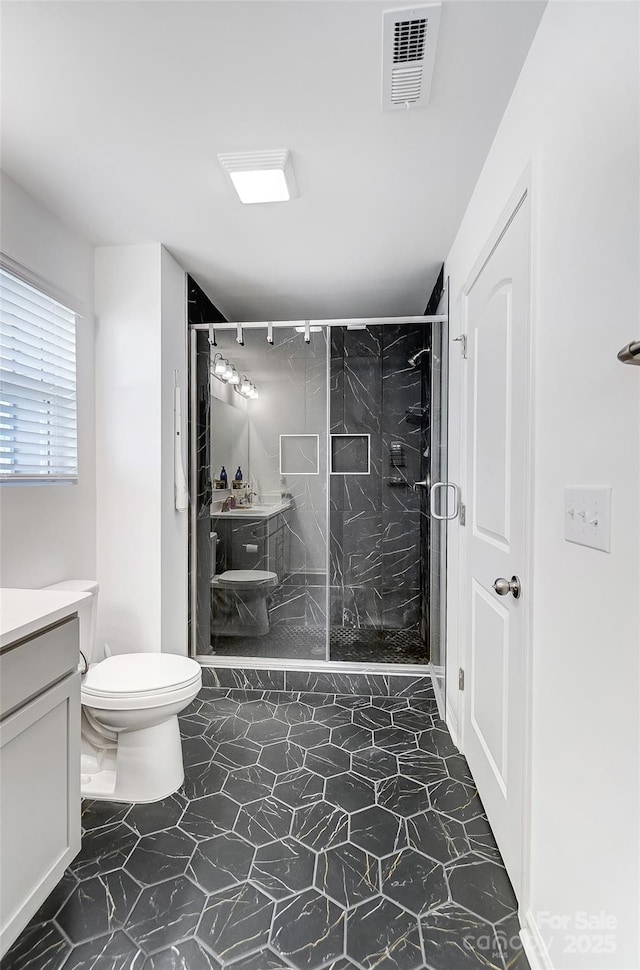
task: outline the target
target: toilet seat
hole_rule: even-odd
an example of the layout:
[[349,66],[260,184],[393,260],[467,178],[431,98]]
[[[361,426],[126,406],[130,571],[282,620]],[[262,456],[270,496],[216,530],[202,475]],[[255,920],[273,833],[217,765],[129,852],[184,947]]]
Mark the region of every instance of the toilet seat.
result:
[[250,586],[277,582],[278,577],[276,573],[263,570],[244,570],[229,570],[222,573],[216,577],[220,583],[232,585],[236,584]]
[[116,710],[141,709],[175,702],[193,692],[193,688],[201,683],[201,667],[196,661],[175,655],[154,653],[137,653],[112,656],[90,667],[82,682],[81,691],[82,703],[90,707]]

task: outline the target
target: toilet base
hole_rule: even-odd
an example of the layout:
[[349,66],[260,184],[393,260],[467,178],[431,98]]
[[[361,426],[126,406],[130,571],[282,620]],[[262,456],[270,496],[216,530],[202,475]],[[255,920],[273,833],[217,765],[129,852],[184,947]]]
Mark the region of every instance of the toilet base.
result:
[[167,797],[180,788],[184,779],[183,757],[177,716],[175,715],[159,724],[138,730],[118,732],[117,748],[99,753],[98,759],[83,757],[81,776],[81,797],[107,801],[140,802],[154,802]]

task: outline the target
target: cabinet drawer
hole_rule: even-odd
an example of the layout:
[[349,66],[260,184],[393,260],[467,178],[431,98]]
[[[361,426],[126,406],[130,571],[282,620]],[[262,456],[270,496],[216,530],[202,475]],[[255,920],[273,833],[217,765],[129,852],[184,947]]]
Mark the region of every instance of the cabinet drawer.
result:
[[23,704],[77,669],[79,660],[78,617],[72,617],[36,636],[9,646],[0,655],[0,717],[4,718]]

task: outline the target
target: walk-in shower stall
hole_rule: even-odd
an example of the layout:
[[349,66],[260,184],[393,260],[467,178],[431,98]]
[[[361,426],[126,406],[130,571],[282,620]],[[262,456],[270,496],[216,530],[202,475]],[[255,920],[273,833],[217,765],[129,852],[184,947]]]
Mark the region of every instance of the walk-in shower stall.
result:
[[451,509],[446,484],[446,292],[436,314],[413,318],[230,324],[192,298],[190,304],[190,638],[192,654],[205,663],[316,665],[330,662],[355,665],[428,665],[443,673],[443,599],[445,592],[445,516]]

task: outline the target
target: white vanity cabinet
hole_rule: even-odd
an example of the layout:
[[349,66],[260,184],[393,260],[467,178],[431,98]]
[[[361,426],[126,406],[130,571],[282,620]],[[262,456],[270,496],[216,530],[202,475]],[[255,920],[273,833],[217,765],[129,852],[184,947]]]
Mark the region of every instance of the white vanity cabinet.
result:
[[17,639],[11,640],[11,631],[4,622],[0,654],[0,955],[5,953],[58,882],[66,868],[80,850],[80,688],[77,601],[66,606],[66,616],[60,617],[60,608],[51,612],[52,600],[46,598],[41,627],[33,615],[28,623],[12,627]]

